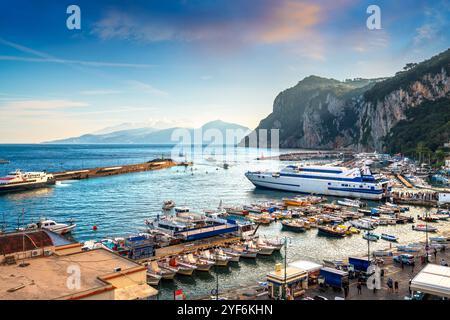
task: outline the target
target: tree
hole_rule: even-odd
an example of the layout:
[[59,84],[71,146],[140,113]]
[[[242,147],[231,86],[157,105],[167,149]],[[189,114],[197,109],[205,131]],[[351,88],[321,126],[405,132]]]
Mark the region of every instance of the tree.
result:
[[404,68],[403,66],[403,70],[407,71],[412,69],[418,65],[417,63],[407,63],[405,66]]

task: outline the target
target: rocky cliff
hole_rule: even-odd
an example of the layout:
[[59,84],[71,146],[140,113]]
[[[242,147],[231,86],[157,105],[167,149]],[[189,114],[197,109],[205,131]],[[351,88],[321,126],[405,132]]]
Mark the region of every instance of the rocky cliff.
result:
[[266,118],[262,120],[256,129],[280,129],[280,147],[289,148],[307,148],[318,149],[349,148],[361,151],[384,150],[389,142],[390,134],[400,121],[407,121],[414,113],[410,111],[426,102],[441,100],[447,101],[450,109],[450,49],[405,71],[398,72],[394,77],[385,79],[360,79],[340,81],[312,76],[305,78],[295,86],[280,93],[275,99],[272,113]]

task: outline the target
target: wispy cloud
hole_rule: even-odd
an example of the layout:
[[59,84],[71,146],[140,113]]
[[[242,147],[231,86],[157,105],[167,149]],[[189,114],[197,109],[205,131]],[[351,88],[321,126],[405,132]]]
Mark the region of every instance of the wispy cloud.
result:
[[413,39],[413,46],[425,46],[430,43],[440,40],[444,35],[448,35],[448,33],[450,26],[450,21],[448,20],[448,16],[450,13],[450,5],[445,2],[439,2],[436,7],[430,7],[426,9],[424,13],[425,15],[424,23],[416,29],[416,33]]
[[154,95],[161,96],[168,96],[168,92],[159,89],[149,84],[136,80],[129,80],[127,81],[126,81],[131,87],[142,92]]
[[109,89],[99,89],[95,90],[85,90],[80,92],[80,94],[85,95],[105,95],[118,94],[122,93],[122,91]]
[[113,62],[95,61],[75,60],[67,59],[63,59],[56,57],[44,52],[40,51],[0,38],[0,44],[14,48],[24,53],[30,54],[36,57],[28,57],[14,56],[4,55],[0,56],[0,60],[13,61],[33,62],[44,63],[56,63],[70,65],[77,65],[95,67],[105,67],[138,68],[147,68],[154,67],[154,65],[148,64],[122,63]]

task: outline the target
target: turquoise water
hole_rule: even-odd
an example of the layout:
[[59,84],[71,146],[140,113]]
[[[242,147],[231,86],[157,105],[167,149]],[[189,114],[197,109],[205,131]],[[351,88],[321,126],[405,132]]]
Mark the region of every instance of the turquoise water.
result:
[[[144,220],[157,216],[164,200],[171,199],[179,205],[188,205],[192,210],[215,209],[222,199],[224,205],[239,205],[258,201],[277,200],[295,194],[275,191],[256,189],[244,176],[245,171],[279,167],[284,165],[274,160],[257,161],[256,157],[269,154],[260,150],[238,148],[226,156],[230,167],[227,171],[221,167],[224,150],[220,148],[209,149],[205,151],[216,155],[203,155],[202,150],[195,150],[185,157],[193,158],[195,164],[193,168],[175,167],[169,169],[76,181],[65,181],[49,188],[0,196],[0,218],[6,222],[8,229],[14,229],[21,222],[21,213],[24,212],[24,224],[44,217],[63,222],[73,218],[78,225],[73,234],[74,240],[100,239],[107,236],[123,236],[145,230]],[[161,156],[171,157],[172,146],[126,145],[0,145],[0,159],[8,159],[12,163],[0,166],[0,176],[14,169],[59,171],[101,166],[111,166],[142,162]],[[359,236],[337,239],[318,237],[316,230],[298,234],[282,231],[279,222],[259,229],[259,233],[270,237],[289,236],[288,260],[306,259],[319,262],[323,259],[343,258],[350,255],[367,253],[367,243]],[[244,261],[219,271],[220,289],[228,288],[263,281],[267,272],[273,269],[275,263],[283,260],[283,252],[270,257],[259,258],[255,261]],[[162,283],[161,298],[171,299],[174,289],[183,288],[188,297],[209,294],[215,287],[215,273],[199,274],[193,277],[177,277],[175,281]],[[384,232],[399,236],[401,243],[424,239],[424,234],[412,231],[410,224],[377,228],[376,233]],[[384,241],[372,244],[371,248],[383,248],[390,245]],[[421,208],[413,208],[409,214],[415,215],[425,210]],[[176,150],[172,155],[177,160],[184,160]],[[215,162],[207,160],[210,156],[220,160]],[[94,225],[98,227],[97,231],[91,230]]]

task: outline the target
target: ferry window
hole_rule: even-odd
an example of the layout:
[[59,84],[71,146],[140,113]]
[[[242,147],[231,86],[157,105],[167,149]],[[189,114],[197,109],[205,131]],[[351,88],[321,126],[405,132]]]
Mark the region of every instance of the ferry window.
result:
[[371,190],[375,190],[375,189],[372,185]]
[[331,183],[328,183],[328,185],[331,185]]

